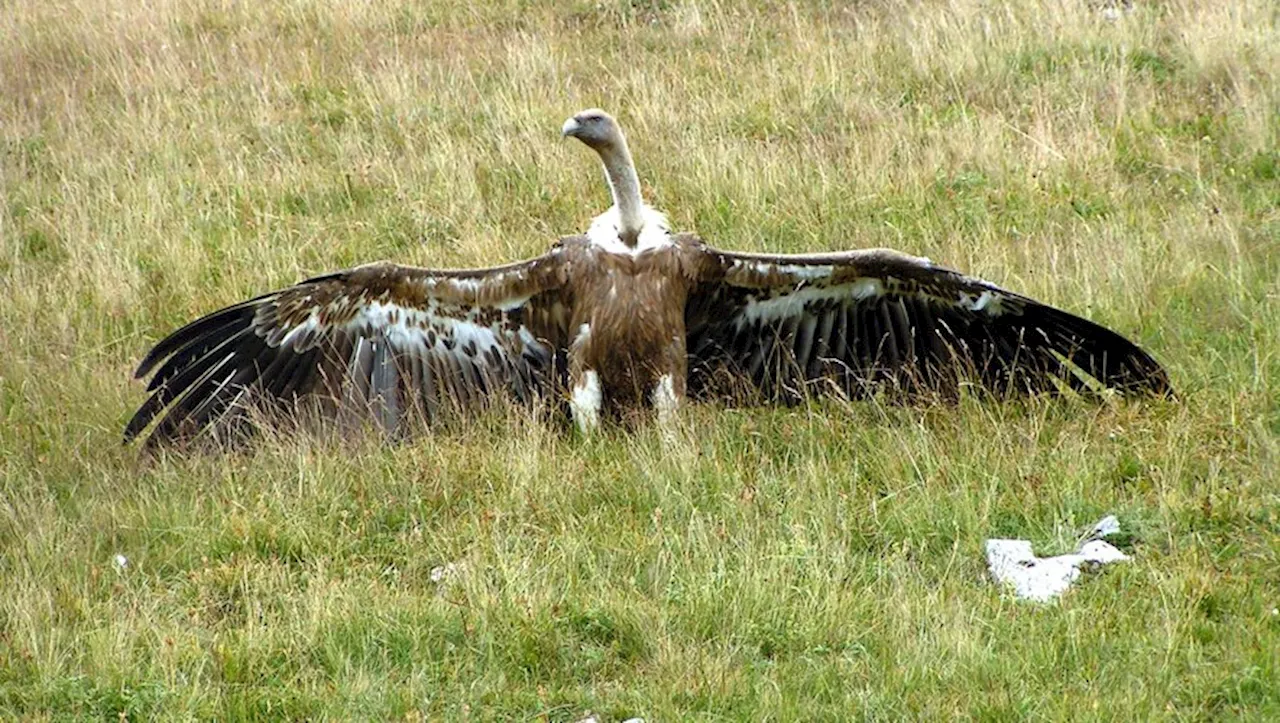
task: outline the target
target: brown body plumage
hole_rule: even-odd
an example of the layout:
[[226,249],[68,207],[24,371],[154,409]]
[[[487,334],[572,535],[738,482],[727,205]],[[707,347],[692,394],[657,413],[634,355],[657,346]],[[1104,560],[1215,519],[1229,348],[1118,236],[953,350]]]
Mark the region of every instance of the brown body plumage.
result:
[[684,312],[689,294],[706,275],[708,255],[695,238],[678,236],[672,246],[633,256],[611,253],[589,244],[582,252],[588,257],[577,280],[571,330],[576,330],[569,352],[571,386],[581,387],[583,374],[590,369],[598,373],[605,409],[622,410],[643,406],[665,376],[669,377],[676,400],[684,398],[687,375],[686,333]]
[[1100,384],[1126,392],[1169,393],[1168,375],[1151,357],[1123,337],[1094,323],[928,261],[886,249],[803,255],[742,254],[709,248],[692,234],[671,234],[663,217],[643,204],[626,140],[612,117],[594,109],[571,117],[562,130],[599,152],[615,202],[583,235],[564,238],[538,258],[490,269],[434,270],[379,263],[330,274],[223,309],[183,327],[156,345],[139,366],[139,377],[154,372],[147,399],[124,430],[128,440],[155,423],[149,442],[183,439],[222,420],[241,420],[253,400],[288,409],[307,399],[329,415],[354,410],[394,432],[409,412],[433,419],[446,409],[470,409],[500,394],[520,401],[565,398],[579,427],[590,430],[605,416],[651,407],[667,418],[687,396],[710,396],[735,388],[733,400],[789,401],[828,391],[854,397],[881,391],[953,393],[965,379],[996,393],[1095,389]]

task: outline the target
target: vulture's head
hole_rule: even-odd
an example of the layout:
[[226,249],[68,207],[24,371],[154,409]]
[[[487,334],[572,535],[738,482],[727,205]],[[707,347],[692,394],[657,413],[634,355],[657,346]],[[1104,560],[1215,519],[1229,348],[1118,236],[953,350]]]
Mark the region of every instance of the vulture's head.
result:
[[603,110],[593,108],[581,111],[565,121],[562,127],[562,136],[575,137],[599,153],[621,145],[623,137],[620,127],[614,118]]

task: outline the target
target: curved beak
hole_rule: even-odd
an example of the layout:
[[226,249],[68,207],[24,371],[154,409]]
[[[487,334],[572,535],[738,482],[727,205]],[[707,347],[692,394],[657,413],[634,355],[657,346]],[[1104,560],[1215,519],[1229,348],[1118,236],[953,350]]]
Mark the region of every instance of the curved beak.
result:
[[573,116],[572,118],[567,119],[562,126],[562,137],[575,136],[581,127],[580,123]]

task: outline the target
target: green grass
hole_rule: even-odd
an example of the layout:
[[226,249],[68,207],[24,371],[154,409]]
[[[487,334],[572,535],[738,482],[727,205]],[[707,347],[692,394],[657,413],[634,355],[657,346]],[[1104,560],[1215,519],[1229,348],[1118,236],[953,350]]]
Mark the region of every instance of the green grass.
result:
[[[758,3],[389,3],[43,2],[15,0],[0,16],[0,719],[441,719],[686,719],[1280,719],[1280,35],[1274,6],[1265,1],[1145,3],[1113,23],[1080,2]],[[143,460],[118,437],[144,390],[129,374],[150,343],[196,315],[315,273],[382,258],[433,266],[483,265],[535,254],[608,203],[594,157],[557,136],[562,119],[592,104],[615,111],[627,126],[648,196],[680,226],[726,248],[807,251],[888,245],[960,268],[1098,320],[1138,340],[1167,365],[1182,396],[1175,402],[1018,401],[925,408],[827,402],[790,410],[690,408],[674,441],[651,429],[576,440],[559,425],[505,413],[390,448],[377,440],[270,439],[239,453]],[[1119,515],[1134,561],[1089,579],[1053,606],[1016,603],[986,581],[981,547],[988,536],[1030,537],[1041,552],[1060,552],[1107,512]]]

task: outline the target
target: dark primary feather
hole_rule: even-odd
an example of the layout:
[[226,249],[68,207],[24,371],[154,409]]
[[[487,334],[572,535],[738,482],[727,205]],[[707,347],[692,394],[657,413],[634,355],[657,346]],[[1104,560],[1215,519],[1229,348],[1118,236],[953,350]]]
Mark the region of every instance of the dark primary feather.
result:
[[432,271],[379,263],[323,276],[219,310],[182,327],[158,343],[138,365],[138,378],[156,370],[147,388],[150,394],[126,426],[124,437],[127,442],[153,426],[147,444],[184,439],[218,422],[234,420],[252,404],[281,405],[314,398],[332,412],[355,410],[389,432],[397,430],[406,414],[417,411],[431,419],[446,407],[471,407],[504,390],[520,401],[530,401],[556,382],[555,340],[564,335],[558,324],[564,275],[555,251],[522,264],[467,271]]
[[971,380],[996,393],[1056,391],[1060,385],[1084,391],[1091,385],[1078,371],[1106,386],[1125,392],[1171,393],[1168,375],[1148,354],[1118,334],[1092,322],[990,284],[897,252],[880,249],[829,255],[773,256],[719,252],[721,273],[692,291],[686,315],[690,361],[690,390],[703,394],[723,393],[742,379],[767,399],[792,400],[833,386],[853,398],[886,389],[900,392],[954,394],[959,382]]

